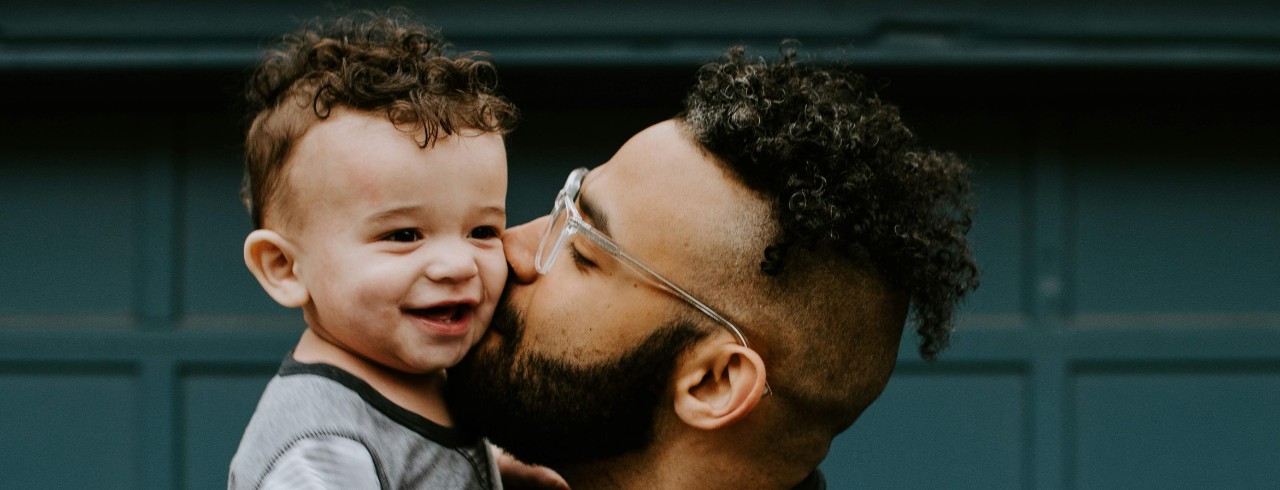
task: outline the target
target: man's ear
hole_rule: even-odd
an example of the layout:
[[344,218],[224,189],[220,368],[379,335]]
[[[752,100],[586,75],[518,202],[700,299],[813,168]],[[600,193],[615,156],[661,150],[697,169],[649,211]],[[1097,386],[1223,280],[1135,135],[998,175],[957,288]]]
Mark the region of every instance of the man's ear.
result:
[[277,232],[265,229],[259,229],[250,233],[245,241],[243,253],[246,265],[267,293],[282,306],[293,308],[305,305],[309,300],[309,293],[295,271],[295,251],[291,243]]
[[743,418],[753,410],[764,394],[766,373],[763,361],[755,351],[737,344],[725,342],[708,345],[703,348],[695,348],[678,368],[674,406],[676,414],[688,425],[707,430],[719,429]]

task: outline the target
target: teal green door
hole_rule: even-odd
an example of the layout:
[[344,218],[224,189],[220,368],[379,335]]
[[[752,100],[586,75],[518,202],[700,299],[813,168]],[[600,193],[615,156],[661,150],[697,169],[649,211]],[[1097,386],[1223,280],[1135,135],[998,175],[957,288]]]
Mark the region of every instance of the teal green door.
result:
[[[983,275],[983,285],[967,304],[951,350],[932,366],[919,361],[907,336],[897,371],[879,402],[833,444],[823,467],[832,488],[1269,488],[1280,480],[1280,134],[1280,8],[1236,0],[1204,11],[1182,1],[1141,8],[1109,4],[1009,8],[941,2],[801,2],[786,9],[724,2],[692,12],[681,2],[631,2],[606,12],[591,2],[566,2],[573,16],[511,1],[500,11],[474,13],[460,6],[425,8],[462,47],[493,50],[505,89],[523,109],[523,125],[509,138],[511,224],[544,214],[569,168],[601,163],[631,134],[674,113],[697,64],[738,39],[768,50],[778,37],[796,35],[823,60],[844,57],[867,68],[928,143],[955,150],[973,162],[981,208],[972,234]],[[228,463],[261,390],[301,330],[300,315],[272,304],[241,265],[240,247],[250,222],[239,202],[241,117],[235,93],[260,41],[318,10],[285,2],[231,4],[114,2],[110,5],[63,1],[0,8],[0,483],[0,488],[223,489]]]

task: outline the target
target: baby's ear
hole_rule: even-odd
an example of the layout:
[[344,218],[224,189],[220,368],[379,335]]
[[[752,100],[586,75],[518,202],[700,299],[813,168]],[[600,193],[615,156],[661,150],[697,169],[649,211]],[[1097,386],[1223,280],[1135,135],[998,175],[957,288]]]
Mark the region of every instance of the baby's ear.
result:
[[246,265],[268,294],[281,305],[292,308],[304,306],[309,300],[309,293],[297,274],[294,249],[291,243],[277,232],[265,229],[259,229],[250,233],[245,241],[243,253]]

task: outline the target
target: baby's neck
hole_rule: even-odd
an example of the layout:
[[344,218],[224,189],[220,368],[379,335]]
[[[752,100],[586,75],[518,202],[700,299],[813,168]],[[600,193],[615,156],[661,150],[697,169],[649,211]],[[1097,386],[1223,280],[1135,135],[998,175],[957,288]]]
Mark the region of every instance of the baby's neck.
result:
[[323,363],[335,366],[366,382],[381,395],[398,405],[443,426],[450,427],[452,423],[443,399],[443,392],[445,376],[443,371],[421,374],[410,374],[390,369],[355,355],[322,339],[308,328],[303,334],[293,353],[293,359],[305,363]]

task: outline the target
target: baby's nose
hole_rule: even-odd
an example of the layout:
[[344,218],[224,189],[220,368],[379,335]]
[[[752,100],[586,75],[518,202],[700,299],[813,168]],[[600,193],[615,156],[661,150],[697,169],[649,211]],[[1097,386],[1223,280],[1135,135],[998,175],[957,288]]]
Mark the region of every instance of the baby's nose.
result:
[[438,282],[461,282],[469,280],[477,276],[479,269],[474,253],[465,242],[454,246],[444,245],[435,251],[433,259],[428,262],[425,272],[428,279]]

